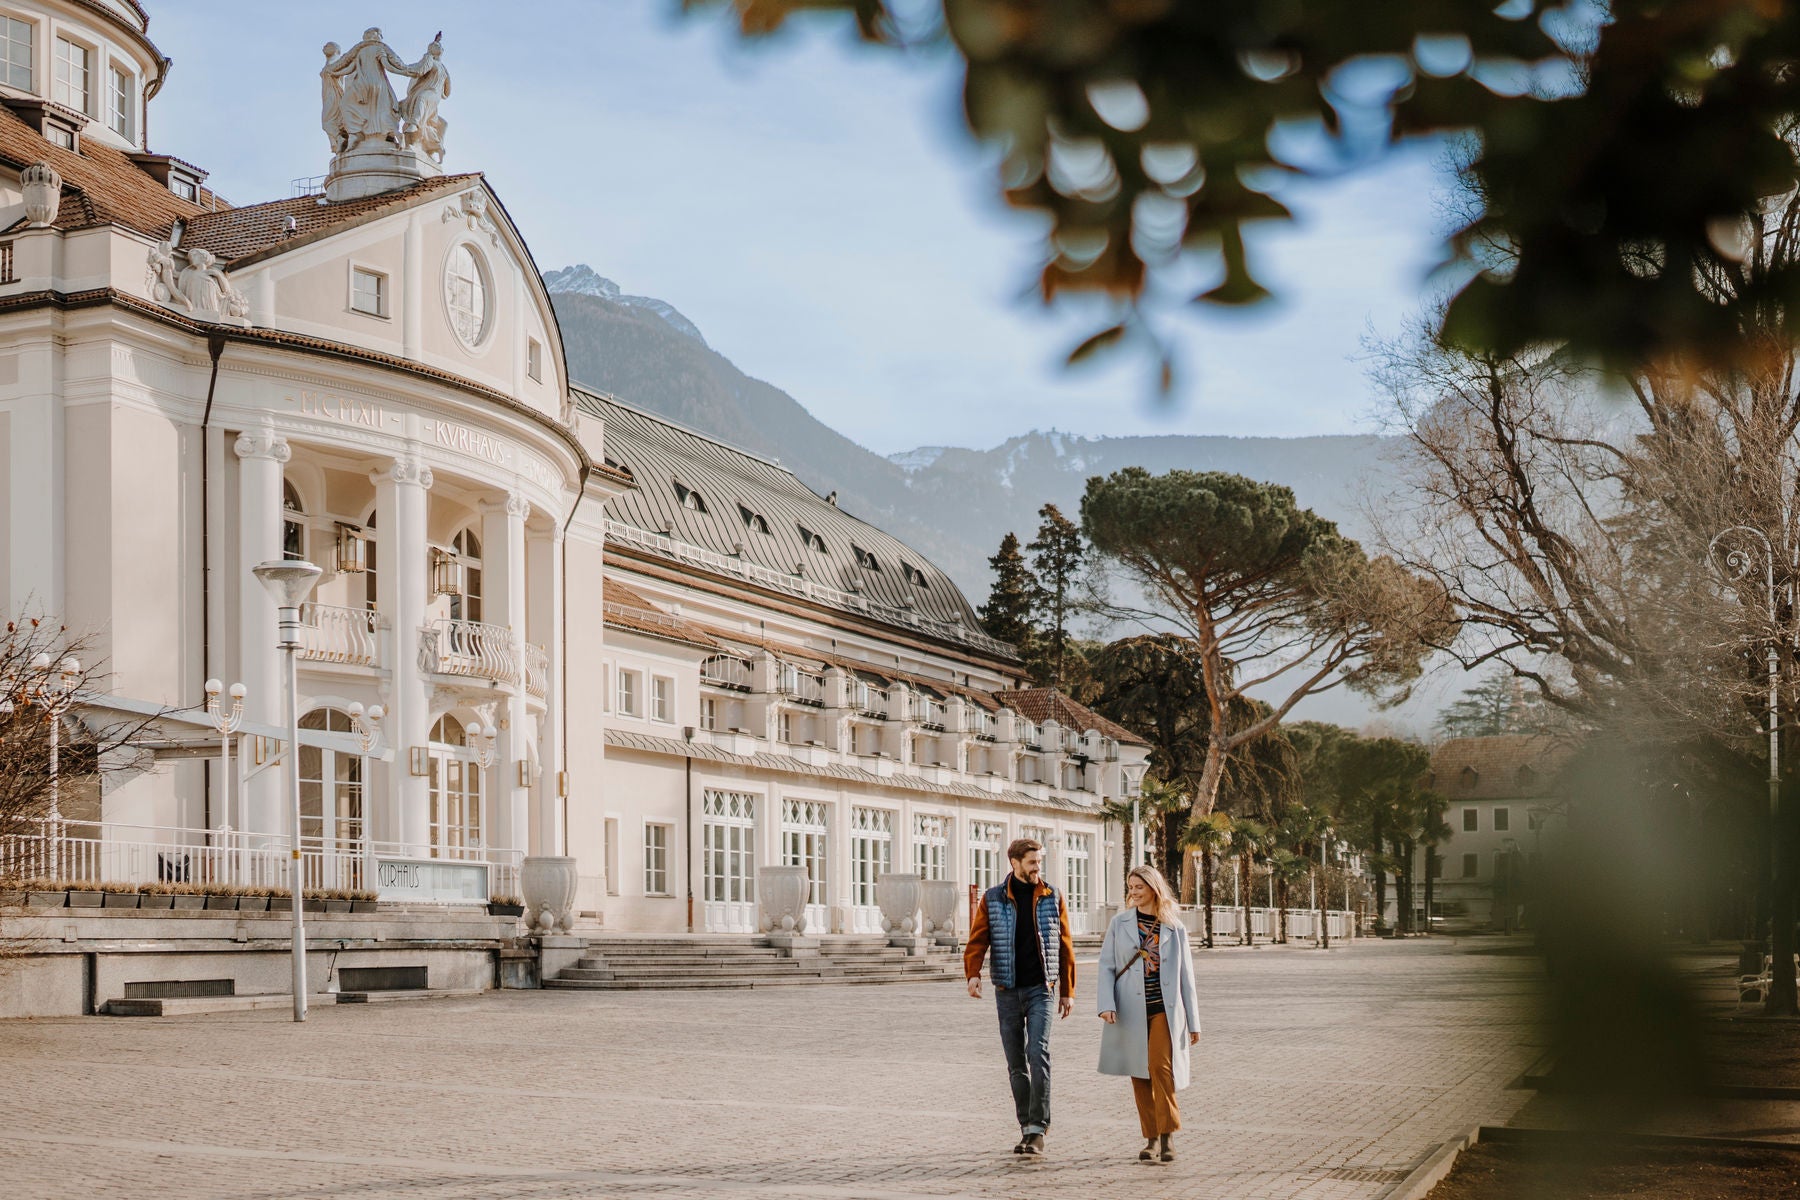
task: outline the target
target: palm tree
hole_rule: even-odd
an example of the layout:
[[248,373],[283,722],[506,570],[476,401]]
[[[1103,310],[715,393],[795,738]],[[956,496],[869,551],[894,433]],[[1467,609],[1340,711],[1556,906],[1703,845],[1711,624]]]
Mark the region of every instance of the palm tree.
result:
[[1419,792],[1420,838],[1426,849],[1426,861],[1424,887],[1425,933],[1432,933],[1432,917],[1434,905],[1434,882],[1438,872],[1437,844],[1453,835],[1444,817],[1449,801],[1433,792]]
[[1311,860],[1285,847],[1278,847],[1269,854],[1269,869],[1275,880],[1278,908],[1278,934],[1276,941],[1284,945],[1288,942],[1290,888],[1293,883],[1308,876],[1312,868]]
[[1218,857],[1229,852],[1233,840],[1232,821],[1228,814],[1216,810],[1200,820],[1189,825],[1183,836],[1183,846],[1191,852],[1197,852],[1200,863],[1200,897],[1204,913],[1204,946],[1211,949],[1214,944],[1214,900],[1216,861]]
[[1253,945],[1250,915],[1252,892],[1252,862],[1264,858],[1270,835],[1267,826],[1248,818],[1234,818],[1232,822],[1232,848],[1237,853],[1240,875],[1241,945]]

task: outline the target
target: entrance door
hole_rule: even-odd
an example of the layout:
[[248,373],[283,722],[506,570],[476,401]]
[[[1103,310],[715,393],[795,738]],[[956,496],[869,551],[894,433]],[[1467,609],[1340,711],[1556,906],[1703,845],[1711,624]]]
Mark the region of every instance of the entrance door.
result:
[[[304,887],[357,890],[362,887],[361,856],[364,826],[363,760],[359,755],[303,744],[299,749],[301,808],[301,841],[305,859]],[[307,713],[299,721],[300,728],[350,734],[352,729],[348,713],[327,707]]]
[[807,932],[814,935],[829,932],[830,913],[828,903],[828,808],[825,802],[783,799],[782,849],[784,865],[806,867],[808,875],[808,893],[806,901]]
[[891,810],[856,807],[851,810],[852,931],[861,934],[879,934],[883,932],[876,888],[877,879],[892,871],[893,831],[894,814]]
[[447,713],[434,724],[428,747],[429,760],[430,834],[429,856],[435,858],[481,858],[483,845],[483,770],[473,749],[469,747],[463,724]]
[[709,932],[757,933],[757,917],[754,888],[756,819],[756,798],[753,794],[705,789],[702,808],[703,896],[705,929]]

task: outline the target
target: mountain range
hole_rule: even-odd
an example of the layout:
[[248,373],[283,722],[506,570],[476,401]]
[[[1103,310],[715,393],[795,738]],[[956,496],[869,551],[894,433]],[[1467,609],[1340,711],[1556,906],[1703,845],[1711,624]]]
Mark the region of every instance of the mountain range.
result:
[[977,605],[985,599],[990,582],[987,560],[1009,530],[1030,541],[1043,503],[1055,503],[1074,520],[1087,478],[1135,465],[1160,473],[1174,468],[1228,470],[1292,487],[1300,503],[1338,522],[1353,537],[1367,532],[1356,503],[1365,485],[1390,473],[1382,457],[1387,439],[1371,436],[1256,438],[1184,435],[1087,438],[1056,431],[1030,431],[987,450],[929,445],[884,458],[834,431],[778,386],[747,376],[709,345],[693,323],[664,301],[627,294],[583,263],[545,274],[559,322],[569,369],[574,381],[787,466],[820,495],[837,492],[840,507],[909,543],[945,570]]

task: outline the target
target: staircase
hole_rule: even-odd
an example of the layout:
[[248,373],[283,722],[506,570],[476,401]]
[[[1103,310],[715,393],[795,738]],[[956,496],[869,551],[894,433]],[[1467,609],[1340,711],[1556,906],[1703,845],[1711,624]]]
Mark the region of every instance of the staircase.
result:
[[843,984],[917,983],[963,980],[960,950],[934,949],[922,957],[909,957],[903,949],[888,946],[884,937],[826,937],[817,956],[786,959],[764,939],[738,936],[693,935],[665,937],[590,937],[587,952],[574,966],[543,982],[545,988],[601,990],[683,990]]

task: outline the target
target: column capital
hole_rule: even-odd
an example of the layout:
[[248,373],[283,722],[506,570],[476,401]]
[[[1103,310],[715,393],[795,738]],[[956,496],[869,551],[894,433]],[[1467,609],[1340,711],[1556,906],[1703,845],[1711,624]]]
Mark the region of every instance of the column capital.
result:
[[428,490],[433,486],[434,478],[431,469],[416,456],[409,455],[392,460],[387,467],[371,473],[369,477],[372,483],[379,485],[384,482],[416,485]]
[[281,463],[289,462],[293,453],[286,439],[271,429],[254,431],[243,431],[235,441],[233,448],[237,456],[246,459],[266,459]]
[[528,519],[532,510],[531,502],[519,491],[508,491],[502,499],[485,501],[480,504],[481,512],[497,514],[503,511],[507,517],[522,521]]

